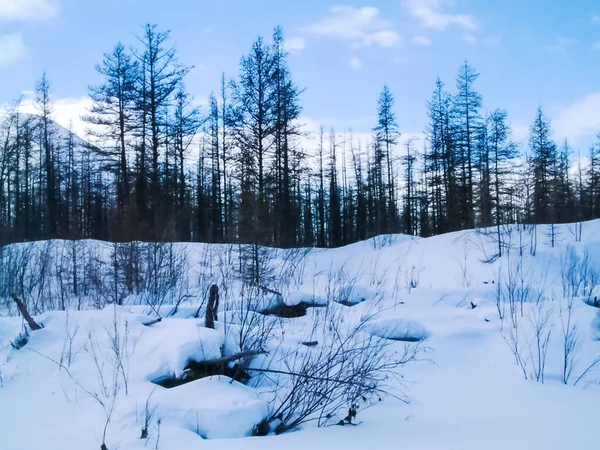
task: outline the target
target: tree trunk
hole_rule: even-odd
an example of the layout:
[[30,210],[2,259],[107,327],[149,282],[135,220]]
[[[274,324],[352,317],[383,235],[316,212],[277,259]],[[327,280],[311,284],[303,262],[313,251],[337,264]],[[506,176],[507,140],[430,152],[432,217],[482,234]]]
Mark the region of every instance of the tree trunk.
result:
[[218,286],[213,284],[210,289],[208,302],[206,311],[205,322],[205,327],[207,328],[214,329],[214,324],[217,319],[218,321],[218,313],[219,297]]
[[29,313],[24,303],[18,298],[16,294],[12,293],[10,295],[16,304],[20,312],[25,320],[28,324],[32,331],[41,330],[43,327],[36,323]]

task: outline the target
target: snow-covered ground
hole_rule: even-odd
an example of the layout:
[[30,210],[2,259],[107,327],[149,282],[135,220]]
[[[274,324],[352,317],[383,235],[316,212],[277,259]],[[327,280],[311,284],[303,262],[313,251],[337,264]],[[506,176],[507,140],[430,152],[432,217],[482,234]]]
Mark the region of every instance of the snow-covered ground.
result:
[[[27,298],[41,312],[34,318],[44,329],[29,333],[28,343],[18,350],[12,347],[24,325],[9,298],[2,302],[0,320],[0,449],[98,449],[104,439],[108,449],[280,449],[333,448],[356,449],[390,446],[414,450],[455,449],[598,449],[600,441],[600,364],[585,372],[600,355],[600,309],[594,307],[594,298],[600,294],[600,221],[584,223],[580,240],[575,225],[556,227],[555,246],[551,246],[550,227],[502,229],[503,256],[496,258],[496,235],[470,231],[424,239],[401,236],[386,236],[334,250],[267,250],[264,263],[270,278],[269,289],[258,296],[244,290],[238,276],[237,246],[194,244],[178,244],[173,247],[187,256],[185,287],[173,287],[165,294],[138,293],[124,297],[123,307],[97,300],[98,293],[52,301],[68,311],[51,310]],[[164,378],[182,379],[190,361],[202,362],[252,348],[268,351],[252,360],[251,367],[294,372],[311,355],[325,354],[338,335],[351,335],[348,342],[380,346],[387,358],[415,350],[416,360],[401,365],[379,382],[392,396],[377,395],[360,403],[353,426],[336,426],[350,404],[329,419],[311,421],[288,433],[249,438],[257,424],[269,416],[281,401],[278,374],[249,372],[252,377],[245,385],[224,376],[211,376],[167,389],[154,383]],[[204,306],[208,287],[215,282],[221,288],[219,315],[215,330],[204,328]],[[112,245],[88,240],[79,244],[82,260],[91,261],[90,253],[103,266],[110,266]],[[310,305],[302,317],[283,318],[259,314],[279,304]],[[69,255],[70,243],[53,242],[50,252],[53,270],[59,271],[58,255]],[[51,274],[46,291],[58,295],[71,276]],[[564,384],[565,335],[573,347]],[[31,248],[37,252],[49,244],[35,243]],[[140,439],[147,418],[147,438]],[[159,313],[164,320],[148,325]]]

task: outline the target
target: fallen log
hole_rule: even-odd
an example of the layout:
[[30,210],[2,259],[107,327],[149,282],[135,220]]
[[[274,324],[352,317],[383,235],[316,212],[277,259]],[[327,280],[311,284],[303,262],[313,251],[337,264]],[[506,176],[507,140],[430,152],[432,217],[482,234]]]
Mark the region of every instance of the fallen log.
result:
[[171,388],[200,379],[211,376],[224,375],[236,381],[244,383],[250,379],[250,376],[245,369],[247,363],[237,364],[229,368],[229,363],[256,356],[267,353],[262,350],[252,350],[236,353],[236,354],[215,359],[202,361],[189,361],[185,366],[183,375],[180,377],[162,377],[152,382],[166,388]]
[[162,320],[163,319],[159,317],[159,318],[147,322],[143,322],[142,325],[148,327],[156,324],[161,322]]
[[256,356],[266,354],[265,350],[251,350],[237,353],[229,356],[225,356],[220,358],[198,362],[196,364],[211,366],[221,366],[226,365],[232,362],[240,360],[244,358]]
[[32,331],[41,330],[43,327],[36,323],[35,321],[29,313],[24,303],[20,300],[16,294],[10,293],[11,297],[16,304],[21,314],[29,326]]
[[251,378],[245,369],[249,361],[234,364],[233,367],[229,367],[229,364],[246,358],[250,358],[267,353],[261,350],[254,350],[236,353],[236,354],[215,359],[202,361],[189,361],[184,370],[183,381],[187,382],[210,376],[224,375],[237,381],[245,383]]

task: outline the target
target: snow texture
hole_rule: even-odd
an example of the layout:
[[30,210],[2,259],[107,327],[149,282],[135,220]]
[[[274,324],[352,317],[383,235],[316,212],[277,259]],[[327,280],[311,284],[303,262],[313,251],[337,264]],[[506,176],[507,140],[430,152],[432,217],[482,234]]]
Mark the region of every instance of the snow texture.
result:
[[[189,259],[189,285],[197,289],[175,309],[171,299],[154,310],[144,305],[143,296],[129,295],[122,306],[94,309],[91,299],[75,299],[66,311],[47,311],[34,317],[44,329],[29,333],[28,343],[17,351],[11,344],[23,330],[23,322],[10,300],[0,303],[0,450],[72,450],[99,449],[113,386],[120,386],[106,437],[108,450],[158,449],[277,450],[333,449],[358,450],[396,446],[413,450],[565,450],[595,450],[599,448],[600,367],[592,368],[575,387],[574,382],[600,354],[600,311],[589,303],[598,292],[597,279],[589,274],[600,274],[600,220],[583,224],[583,242],[575,242],[570,225],[557,226],[556,247],[549,246],[546,227],[503,227],[504,255],[496,259],[497,241],[491,231],[467,231],[423,239],[404,236],[384,236],[337,249],[299,252],[271,249],[269,263],[274,273],[285,273],[285,263],[300,253],[293,276],[276,280],[270,288],[281,293],[256,298],[242,294],[240,281],[230,275],[236,268],[235,245],[175,244]],[[363,332],[384,340],[400,352],[409,341],[421,341],[426,351],[418,361],[400,368],[397,387],[411,399],[408,405],[388,397],[371,408],[359,410],[357,427],[318,427],[311,421],[296,431],[277,436],[250,437],[255,426],[273,411],[268,404],[275,393],[266,376],[245,386],[226,377],[210,376],[168,390],[153,383],[159,377],[182,377],[186,364],[238,353],[244,342],[259,343],[270,352],[255,359],[255,365],[267,362],[284,367],[283,357],[306,354],[321,347],[325,331],[314,332],[315,319],[338,313],[345,328],[363,324]],[[528,351],[534,318],[547,311],[551,328],[544,384],[525,379],[507,342],[510,319],[508,281],[522,275],[527,283],[514,317],[519,323],[524,357],[531,369],[532,358]],[[568,298],[572,298],[572,321],[577,324],[578,348],[571,379],[566,385],[561,382],[563,355],[561,318]],[[222,293],[216,330],[204,328],[204,299],[212,283],[229,288]],[[293,319],[263,316],[259,311],[282,301],[288,305],[328,306],[308,309],[305,316]],[[96,259],[109,261],[111,244],[95,241],[82,241],[81,246]],[[55,256],[64,253],[67,242],[24,244],[39,252],[51,244]],[[148,439],[139,439],[148,411],[152,412]],[[268,338],[257,342],[256,329],[268,330]],[[158,311],[164,319],[147,327]],[[231,255],[231,265],[214,269]]]

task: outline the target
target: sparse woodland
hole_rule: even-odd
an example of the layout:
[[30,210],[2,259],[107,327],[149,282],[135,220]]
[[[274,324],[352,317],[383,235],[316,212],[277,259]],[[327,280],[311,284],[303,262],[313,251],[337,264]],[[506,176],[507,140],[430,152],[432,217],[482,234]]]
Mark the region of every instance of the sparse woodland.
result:
[[599,142],[590,149],[572,149],[567,142],[555,142],[550,123],[542,108],[534,113],[528,142],[513,142],[508,114],[500,108],[484,111],[477,88],[478,72],[466,62],[459,67],[454,89],[439,79],[432,87],[425,141],[404,140],[396,116],[396,105],[392,90],[384,85],[379,99],[372,99],[379,119],[373,125],[371,142],[358,142],[348,130],[323,130],[315,134],[304,129],[301,117],[303,86],[296,86],[285,49],[283,31],[277,27],[271,39],[258,38],[240,62],[238,75],[220,79],[220,89],[211,95],[208,107],[199,110],[184,85],[190,67],[179,60],[168,33],[148,23],[132,45],[119,43],[100,58],[97,69],[102,81],[89,89],[93,105],[84,118],[89,125],[88,135],[78,137],[54,125],[51,80],[45,73],[35,88],[36,116],[19,114],[19,99],[0,125],[0,236],[3,243],[59,238],[73,239],[92,238],[119,242],[135,240],[239,243],[282,247],[336,247],[383,234],[399,232],[426,237],[452,231],[514,223],[526,224],[571,223],[600,217]]
[[[88,89],[93,105],[84,118],[90,130],[82,137],[54,123],[51,78],[43,73],[35,89],[38,115],[21,114],[19,99],[0,121],[0,395],[36,386],[26,420],[48,420],[57,426],[81,413],[90,417],[89,423],[74,428],[76,448],[176,448],[187,439],[233,438],[282,434],[314,426],[361,424],[364,411],[389,399],[396,407],[371,420],[398,428],[414,426],[402,405],[410,403],[413,387],[425,398],[429,389],[436,395],[415,406],[422,432],[430,433],[440,420],[420,422],[430,404],[446,407],[472,430],[461,402],[503,402],[509,390],[535,408],[542,391],[532,390],[524,380],[562,386],[590,388],[577,405],[591,410],[599,398],[600,282],[599,231],[600,205],[600,140],[589,149],[572,149],[567,141],[557,143],[542,106],[534,113],[528,142],[514,142],[507,113],[500,108],[485,111],[477,87],[478,72],[466,62],[460,66],[453,89],[439,79],[433,84],[425,140],[404,139],[395,112],[398,106],[388,85],[372,103],[378,116],[369,142],[358,142],[349,130],[308,131],[302,122],[302,87],[295,84],[281,28],[251,44],[234,77],[223,75],[206,108],[199,109],[184,84],[191,68],[179,59],[168,32],[148,23],[132,43],[119,43],[98,60],[100,83]],[[585,410],[570,417],[587,425],[598,418]],[[486,440],[504,424],[491,421],[482,434]],[[556,430],[540,419],[542,429]]]

